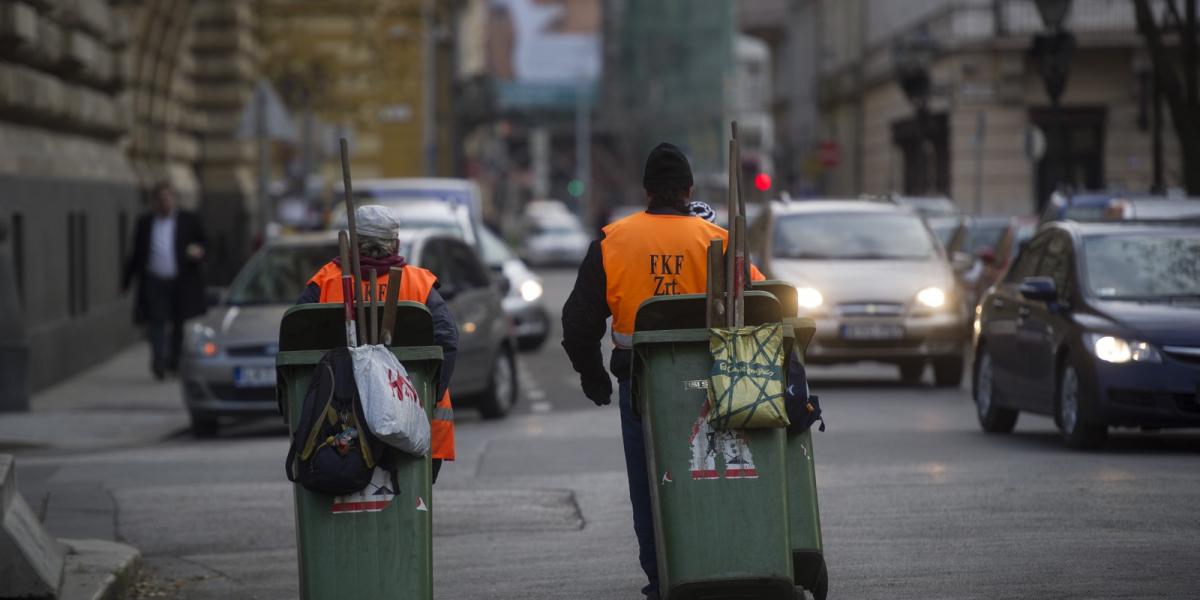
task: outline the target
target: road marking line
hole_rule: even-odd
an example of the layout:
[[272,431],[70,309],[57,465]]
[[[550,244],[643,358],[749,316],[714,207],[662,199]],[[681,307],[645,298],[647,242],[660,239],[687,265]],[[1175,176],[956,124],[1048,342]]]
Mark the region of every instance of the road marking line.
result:
[[532,403],[531,408],[531,412],[536,414],[547,413],[551,411],[553,407],[550,402],[542,401]]

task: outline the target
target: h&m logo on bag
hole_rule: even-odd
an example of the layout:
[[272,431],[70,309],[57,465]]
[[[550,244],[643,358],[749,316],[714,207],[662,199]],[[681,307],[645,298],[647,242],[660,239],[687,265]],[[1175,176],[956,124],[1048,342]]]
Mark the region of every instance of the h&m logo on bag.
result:
[[684,261],[684,255],[669,255],[655,254],[650,256],[650,276],[654,278],[655,284],[654,296],[675,295],[679,293],[678,288],[679,284],[677,276],[682,272]]
[[412,401],[424,407],[415,389],[410,380],[399,373],[388,369],[387,374],[389,384],[399,402]]

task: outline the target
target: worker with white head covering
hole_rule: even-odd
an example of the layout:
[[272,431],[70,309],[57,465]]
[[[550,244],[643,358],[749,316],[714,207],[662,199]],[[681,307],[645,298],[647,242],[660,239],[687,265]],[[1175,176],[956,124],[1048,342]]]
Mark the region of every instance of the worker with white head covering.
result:
[[[376,204],[357,207],[355,214],[361,272],[365,278],[371,268],[377,273],[376,294],[381,303],[387,295],[389,269],[396,267],[403,269],[398,295],[399,301],[411,301],[424,303],[432,315],[435,342],[443,348],[443,359],[438,391],[438,400],[432,422],[432,451],[434,480],[443,460],[454,460],[454,441],[453,414],[448,387],[454,370],[458,341],[457,327],[447,304],[437,290],[437,275],[425,269],[408,264],[399,253],[400,220],[391,209]],[[341,303],[343,299],[341,280],[343,273],[339,257],[335,257],[321,268],[308,282],[297,303]]]

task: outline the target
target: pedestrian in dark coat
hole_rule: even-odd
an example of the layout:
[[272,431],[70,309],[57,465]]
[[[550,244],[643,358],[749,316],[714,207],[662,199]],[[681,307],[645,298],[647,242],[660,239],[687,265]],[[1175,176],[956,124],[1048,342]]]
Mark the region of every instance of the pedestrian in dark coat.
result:
[[167,370],[177,370],[181,354],[184,321],[204,314],[207,307],[202,266],[207,250],[207,238],[197,215],[176,208],[174,192],[168,183],[156,184],[151,194],[151,211],[141,216],[136,224],[133,248],[124,268],[122,289],[127,290],[134,278],[138,280],[134,310],[134,323],[145,326],[152,348],[152,373],[161,380]]

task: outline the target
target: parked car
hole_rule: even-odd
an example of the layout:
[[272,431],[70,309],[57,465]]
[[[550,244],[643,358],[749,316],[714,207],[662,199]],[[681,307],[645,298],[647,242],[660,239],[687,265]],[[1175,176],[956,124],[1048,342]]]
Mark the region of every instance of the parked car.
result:
[[492,272],[508,277],[509,289],[502,302],[505,313],[512,320],[519,349],[523,351],[532,351],[541,347],[549,335],[551,324],[549,314],[544,301],[544,288],[542,278],[536,274],[520,259],[514,255],[507,245],[497,235],[487,228],[482,228],[480,234],[482,257]]
[[810,364],[825,364],[861,361],[878,361],[896,364],[904,381],[917,381],[931,361],[938,386],[958,386],[963,378],[967,313],[958,294],[951,266],[939,242],[915,212],[884,202],[844,201],[773,202],[751,228],[748,236],[754,257],[769,278],[783,280],[797,286],[800,313],[815,319],[818,329],[807,354]]
[[1041,223],[1069,220],[1081,222],[1133,220],[1177,220],[1200,219],[1200,198],[1192,198],[1127,194],[1112,192],[1090,192],[1075,194],[1067,194],[1055,192],[1051,197],[1041,217]]
[[1003,231],[992,249],[982,248],[976,253],[983,266],[983,271],[976,283],[976,299],[981,298],[988,288],[998,283],[1008,270],[1013,261],[1033,236],[1037,228],[1037,218],[1033,216],[1010,217],[1008,225]]
[[[475,223],[482,223],[483,217],[482,192],[478,184],[469,179],[449,178],[384,178],[356,180],[353,184],[353,193],[356,204],[394,204],[409,201],[432,201],[464,208]],[[334,207],[334,211],[344,210],[344,203],[338,202]],[[335,195],[339,199],[343,196],[339,185]]]
[[1045,226],[1021,253],[1003,281],[987,294],[977,309],[975,332],[974,395],[980,427],[986,432],[1005,433],[1013,430],[1020,411],[1053,415],[1067,446],[1074,448],[1094,448],[1104,444],[1109,426],[1200,427],[1200,286],[1200,226],[1183,224],[1085,224],[1065,222]]
[[570,214],[554,214],[532,219],[527,222],[524,240],[521,247],[520,254],[525,261],[534,266],[569,266],[578,265],[583,259],[592,240],[592,236],[585,231],[577,218]]
[[930,229],[944,246],[948,245],[952,238],[959,228],[964,222],[966,218],[959,216],[936,216],[925,219]]
[[[236,277],[222,301],[203,318],[191,323],[186,333],[180,379],[194,434],[208,437],[218,432],[220,417],[276,414],[274,357],[278,349],[279,323],[285,311],[295,303],[310,276],[337,253],[337,237],[331,231],[278,238],[255,254]],[[456,236],[433,232],[404,232],[401,251],[412,264],[431,269],[439,278],[441,294],[445,297],[458,324],[460,335],[458,361],[450,387],[456,407],[477,407],[486,418],[503,417],[517,401],[515,345],[501,307],[501,293],[475,252]]]

